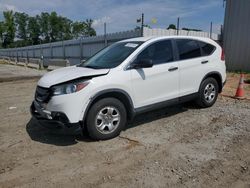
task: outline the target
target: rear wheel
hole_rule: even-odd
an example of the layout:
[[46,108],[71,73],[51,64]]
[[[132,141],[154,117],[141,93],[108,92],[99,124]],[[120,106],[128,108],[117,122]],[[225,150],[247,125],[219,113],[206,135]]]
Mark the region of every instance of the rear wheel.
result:
[[213,78],[207,78],[203,81],[202,82],[199,91],[199,95],[196,101],[196,102],[199,106],[203,108],[210,107],[216,102],[218,95],[218,91],[219,89],[217,81]]
[[87,123],[87,127],[90,137],[96,140],[101,140],[110,139],[115,137],[118,136],[123,129],[126,123],[127,117],[126,109],[125,108],[123,104],[118,99],[114,98],[105,98],[96,102],[89,110],[86,123]]

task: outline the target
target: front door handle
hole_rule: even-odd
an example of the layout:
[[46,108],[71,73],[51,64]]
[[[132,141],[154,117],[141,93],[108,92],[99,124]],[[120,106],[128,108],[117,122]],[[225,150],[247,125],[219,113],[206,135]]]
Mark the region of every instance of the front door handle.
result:
[[207,59],[206,61],[202,61],[201,64],[205,64],[209,62]]
[[171,72],[172,71],[178,70],[178,67],[171,67],[167,70]]

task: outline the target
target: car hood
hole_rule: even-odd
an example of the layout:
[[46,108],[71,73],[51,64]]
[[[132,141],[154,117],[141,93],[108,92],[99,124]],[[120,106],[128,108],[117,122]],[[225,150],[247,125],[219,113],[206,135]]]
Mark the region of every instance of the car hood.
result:
[[109,69],[94,69],[81,67],[73,66],[69,66],[71,67],[60,68],[45,74],[38,82],[38,84],[39,86],[48,88],[54,85],[62,83],[79,78],[89,77],[93,76],[97,76],[107,74],[109,71]]

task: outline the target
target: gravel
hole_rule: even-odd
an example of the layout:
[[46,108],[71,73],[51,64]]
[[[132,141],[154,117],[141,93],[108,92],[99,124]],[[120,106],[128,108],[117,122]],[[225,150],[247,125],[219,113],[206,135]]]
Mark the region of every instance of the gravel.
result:
[[163,109],[138,116],[119,137],[107,141],[93,142],[87,136],[54,134],[39,126],[31,117],[29,113],[29,108],[34,95],[37,79],[24,80],[0,83],[1,90],[0,95],[0,187],[123,187],[250,187],[250,126],[249,122],[250,102],[246,100],[236,100],[219,96],[218,100],[212,108],[200,109],[191,104],[185,104]]

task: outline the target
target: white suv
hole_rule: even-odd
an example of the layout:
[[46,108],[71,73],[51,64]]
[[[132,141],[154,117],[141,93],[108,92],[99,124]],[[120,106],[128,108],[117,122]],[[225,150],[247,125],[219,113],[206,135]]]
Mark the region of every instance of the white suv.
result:
[[31,106],[31,113],[41,124],[47,127],[69,131],[83,129],[88,131],[90,137],[97,140],[104,139],[109,139],[118,135],[125,127],[127,120],[131,120],[137,114],[166,106],[193,100],[201,107],[211,107],[215,102],[218,95],[221,91],[226,80],[226,70],[223,50],[217,43],[207,38],[202,38],[182,36],[172,36],[166,37],[134,38],[118,42],[102,50],[86,61],[79,65],[58,69],[48,73],[39,80],[34,100]]

